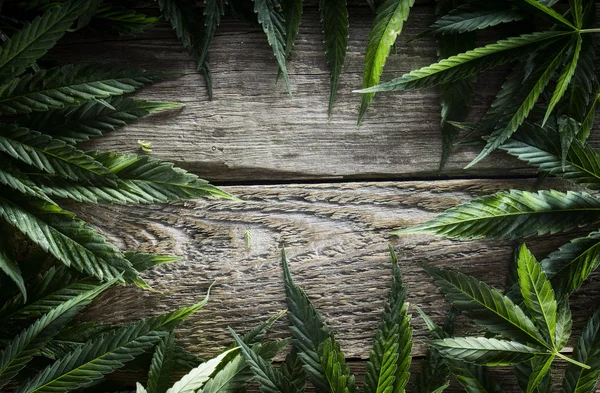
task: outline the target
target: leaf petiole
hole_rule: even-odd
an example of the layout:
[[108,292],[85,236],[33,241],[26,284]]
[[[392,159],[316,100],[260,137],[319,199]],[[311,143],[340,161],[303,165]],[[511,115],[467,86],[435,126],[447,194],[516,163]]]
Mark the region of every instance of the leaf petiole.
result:
[[564,360],[583,368],[587,370],[588,370],[591,368],[590,366],[577,361],[567,356],[560,353],[561,352],[556,351],[555,353],[554,351],[554,355]]
[[600,28],[594,28],[590,29],[581,29],[577,31],[581,34],[590,33],[600,33]]

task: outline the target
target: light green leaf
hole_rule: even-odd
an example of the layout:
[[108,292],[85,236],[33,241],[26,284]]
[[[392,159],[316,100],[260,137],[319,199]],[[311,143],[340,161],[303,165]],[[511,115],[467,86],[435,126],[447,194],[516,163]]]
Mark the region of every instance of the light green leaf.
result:
[[[325,341],[320,344],[319,349],[321,359],[321,363],[325,371],[325,375],[329,385],[329,391],[332,393],[350,393],[355,392],[355,388],[354,375],[351,374],[345,360],[345,357],[338,344],[334,341],[332,337],[328,337]],[[403,386],[400,382],[398,386]],[[401,373],[400,377],[404,377]]]
[[[539,327],[544,336],[553,347],[556,348],[555,340],[557,313],[557,304],[553,289],[545,274],[542,270],[541,266],[524,244],[520,248],[518,259],[518,265],[519,285],[525,306],[532,314],[534,323]],[[535,384],[540,383],[536,379]],[[542,373],[542,368],[538,371]]]
[[42,348],[80,311],[98,295],[111,286],[115,284],[116,279],[96,286],[92,289],[76,296],[72,297],[60,304],[21,332],[11,341],[6,346],[0,354],[0,387],[5,386],[19,371],[23,369]]
[[257,15],[258,21],[261,25],[276,58],[288,92],[291,96],[291,88],[286,63],[286,48],[285,23],[284,18],[281,12],[278,0],[254,0],[254,11]]
[[226,356],[227,356],[238,348],[234,348],[223,352],[216,357],[204,363],[193,369],[187,374],[185,375],[170,388],[167,391],[167,393],[193,393],[202,387],[203,385],[221,364]]
[[21,74],[38,59],[45,55],[65,33],[79,16],[89,5],[89,1],[83,0],[74,0],[66,3],[62,6],[50,10],[42,15],[37,17],[7,40],[2,43],[0,54],[0,82],[4,83],[8,80]]
[[[549,103],[542,123],[542,127],[546,123],[554,108],[563,97],[572,78],[575,72],[575,71],[581,50],[582,42],[582,38],[580,34],[577,34],[575,38],[574,37],[575,43],[571,60],[567,65],[559,77],[555,90]],[[526,0],[529,1],[536,1],[534,0]]]
[[[397,36],[402,32],[404,23],[408,18],[410,9],[414,3],[414,0],[386,0],[378,6],[375,19],[371,30],[369,34],[364,63],[363,80],[362,87],[367,88],[378,84],[387,58],[393,45],[396,41]],[[361,105],[358,117],[358,123],[360,123],[376,93],[362,94],[361,101]]]
[[452,238],[467,239],[485,238],[496,239],[513,239],[539,235],[567,232],[587,225],[591,225],[600,222],[600,199],[583,192],[560,192],[553,190],[543,190],[536,193],[524,191],[512,190],[475,199],[467,203],[448,210],[443,214],[430,221],[414,227],[391,232],[396,235],[422,233],[437,234]]
[[476,337],[458,337],[431,341],[428,343],[438,350],[442,356],[449,358],[476,364],[490,366],[506,366],[511,365],[529,360],[536,356],[549,356],[550,354],[541,349],[528,346],[515,341],[501,340],[492,338]]
[[525,314],[522,309],[509,298],[487,284],[479,281],[474,278],[453,270],[436,268],[431,266],[422,267],[431,275],[437,285],[445,295],[446,299],[455,307],[477,324],[485,328],[492,333],[499,334],[507,338],[536,344],[544,347],[551,348],[546,342],[533,323]]
[[567,368],[561,389],[561,393],[591,393],[595,391],[595,388],[600,377],[600,310],[597,310],[589,320],[580,337],[574,349],[573,357],[574,359],[591,367],[589,370],[584,369],[573,364],[569,364]]
[[561,31],[545,31],[513,37],[447,58],[431,65],[411,72],[393,80],[370,88],[356,91],[362,94],[387,91],[405,90],[430,87],[462,79],[496,66],[510,62],[530,54],[534,48],[538,49],[554,43],[572,33]]
[[554,356],[549,356],[546,358],[542,359],[536,368],[534,368],[530,376],[526,392],[529,393],[534,393],[539,386],[546,375],[549,371],[552,363],[554,359]]
[[339,83],[339,79],[344,65],[348,44],[348,38],[349,18],[346,4],[346,0],[319,0],[319,7],[321,15],[322,30],[323,30],[326,59],[330,72],[330,92],[328,108],[328,116],[331,117],[334,102]]
[[110,97],[105,100],[109,107],[97,101],[91,101],[75,107],[32,113],[16,121],[20,126],[39,131],[71,144],[85,141],[102,136],[117,129],[133,123],[150,114],[160,111],[179,108],[184,105],[169,103],[148,101],[125,97]]
[[392,262],[392,285],[376,335],[367,366],[365,377],[365,385],[363,391],[367,393],[375,393],[389,391],[403,391],[410,377],[409,367],[411,363],[412,333],[410,322],[411,317],[408,313],[408,304],[406,300],[407,289],[402,285],[402,275],[398,265],[398,260],[391,244],[389,248]]
[[[27,293],[23,277],[21,271],[17,262],[6,250],[0,248],[0,270],[10,278],[17,287],[21,293],[23,302],[27,302]],[[6,246],[3,243],[2,246]]]
[[561,301],[558,305],[557,317],[556,332],[555,343],[556,349],[560,351],[564,348],[568,341],[571,335],[572,329],[572,314],[570,309],[569,304],[567,299]]

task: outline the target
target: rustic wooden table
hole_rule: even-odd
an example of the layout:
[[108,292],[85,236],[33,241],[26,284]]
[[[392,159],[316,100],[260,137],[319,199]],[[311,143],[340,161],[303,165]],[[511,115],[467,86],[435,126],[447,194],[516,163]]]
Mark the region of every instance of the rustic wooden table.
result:
[[[455,150],[444,172],[437,172],[440,152],[439,107],[435,90],[378,95],[359,129],[356,124],[360,96],[350,92],[361,85],[363,57],[372,16],[367,6],[350,6],[350,47],[331,121],[327,117],[328,77],[317,8],[306,6],[301,29],[289,66],[293,97],[288,96],[282,83],[275,85],[276,62],[261,30],[254,26],[226,18],[218,30],[210,55],[214,84],[214,100],[208,101],[202,76],[194,72],[196,66],[165,23],[145,33],[121,37],[76,36],[53,52],[66,61],[115,62],[188,74],[143,90],[140,97],[184,103],[184,109],[153,116],[86,147],[136,153],[139,138],[152,142],[153,156],[169,160],[224,188],[244,202],[198,200],[167,205],[139,206],[81,206],[74,208],[124,248],[138,251],[180,255],[181,261],[155,269],[144,276],[156,292],[128,288],[113,291],[88,312],[84,318],[120,322],[187,305],[200,299],[214,280],[210,303],[179,329],[178,342],[201,356],[213,355],[232,341],[226,326],[243,332],[285,307],[280,262],[280,246],[286,246],[293,274],[335,331],[342,348],[360,374],[390,282],[388,242],[396,248],[409,292],[409,301],[440,321],[448,307],[418,263],[450,266],[502,288],[512,248],[511,242],[453,241],[430,236],[390,237],[391,229],[421,222],[459,203],[481,195],[512,188],[533,189],[537,177],[520,162],[496,153],[471,170],[462,169],[475,155],[478,148]],[[415,5],[394,55],[389,58],[383,81],[435,60],[435,43],[429,38],[406,44],[406,39],[425,28],[434,16],[431,4]],[[575,332],[579,330],[600,295],[597,275],[574,298]],[[488,72],[480,81],[472,116],[475,120],[493,97],[503,71]],[[417,315],[413,319],[415,341],[413,355],[417,361],[424,355],[427,331]],[[565,239],[547,238],[529,243],[539,258]],[[517,390],[504,369],[497,374],[507,391]],[[273,336],[286,335],[285,317],[274,327]],[[248,248],[243,234],[248,230],[253,234]],[[544,186],[562,186],[547,181]]]

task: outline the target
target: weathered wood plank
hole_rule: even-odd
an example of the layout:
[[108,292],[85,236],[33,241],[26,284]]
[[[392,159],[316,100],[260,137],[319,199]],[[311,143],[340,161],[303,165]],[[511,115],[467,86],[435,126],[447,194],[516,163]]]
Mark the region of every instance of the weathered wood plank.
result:
[[[534,182],[513,180],[505,181],[463,180],[459,181],[356,183],[305,185],[228,187],[229,191],[243,199],[243,203],[201,200],[162,206],[120,206],[80,207],[76,209],[83,217],[96,225],[126,249],[182,255],[181,261],[150,271],[144,276],[157,292],[144,292],[135,288],[118,288],[89,311],[85,318],[121,322],[190,304],[203,296],[211,282],[217,281],[208,306],[193,316],[180,331],[179,340],[185,347],[203,356],[209,356],[231,342],[226,326],[245,331],[285,307],[280,265],[280,245],[285,244],[295,279],[307,292],[338,335],[341,346],[349,358],[366,358],[390,282],[387,242],[391,242],[397,250],[405,280],[409,287],[409,301],[437,319],[442,318],[447,306],[418,263],[457,268],[502,288],[512,246],[511,242],[483,241],[459,242],[428,236],[389,237],[388,232],[395,227],[415,224],[470,198],[508,188],[530,188]],[[575,328],[579,328],[591,313],[600,288],[596,276],[573,300]],[[529,243],[538,256],[543,256],[565,239],[550,238]],[[415,317],[415,357],[424,354],[423,341],[427,336],[421,321]],[[274,327],[274,336],[281,337],[285,335],[285,318]],[[244,233],[248,229],[252,234],[251,250],[246,248]]]
[[[167,26],[158,27],[147,33],[119,39],[74,37],[70,43],[55,50],[55,55],[68,61],[90,61],[113,62],[190,73],[186,76],[153,86],[142,92],[142,97],[186,103],[182,111],[154,117],[105,138],[90,147],[120,151],[138,151],[138,139],[152,141],[154,156],[171,160],[207,179],[220,182],[253,182],[319,179],[384,179],[437,177],[441,140],[439,133],[439,109],[436,90],[430,90],[378,95],[362,126],[357,128],[356,121],[360,97],[351,91],[361,86],[363,59],[372,16],[367,7],[352,8],[348,55],[331,121],[327,120],[328,73],[323,52],[318,10],[309,7],[305,11],[301,31],[289,64],[293,96],[288,97],[282,84],[275,86],[276,62],[260,28],[226,18],[218,31],[210,53],[214,83],[214,101],[208,101],[202,76],[194,72],[194,63]],[[432,9],[428,6],[414,7],[398,47],[398,54],[389,57],[383,81],[435,60],[435,44],[428,38],[406,44],[406,39],[421,31],[432,21]],[[494,155],[470,171],[461,170],[474,157],[477,148],[460,148],[452,157],[443,176],[506,176],[523,173],[525,165],[500,154]],[[499,83],[502,71],[491,71],[483,77],[474,103],[473,118],[479,116],[490,101]]]

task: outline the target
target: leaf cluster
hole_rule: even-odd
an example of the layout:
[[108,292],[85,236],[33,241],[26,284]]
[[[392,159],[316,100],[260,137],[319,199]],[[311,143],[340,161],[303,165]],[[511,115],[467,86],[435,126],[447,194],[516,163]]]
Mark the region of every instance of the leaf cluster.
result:
[[558,298],[550,280],[541,265],[523,244],[518,250],[516,261],[517,278],[504,293],[474,278],[453,270],[428,266],[424,267],[455,309],[471,319],[479,326],[486,329],[489,334],[479,337],[453,337],[435,325],[426,315],[422,314],[434,337],[430,345],[468,392],[503,392],[499,384],[492,379],[483,366],[513,366],[520,387],[526,392],[552,392],[551,366],[556,357],[569,362],[562,383],[561,392],[593,392],[600,377],[600,359],[597,349],[600,332],[598,326],[600,309],[593,314],[575,346],[572,357],[568,357],[562,352],[570,338],[572,320],[567,297]]
[[[218,27],[225,15],[246,19],[261,26],[278,64],[278,72],[277,79],[282,78],[289,94],[292,93],[286,62],[291,55],[294,44],[300,29],[303,7],[303,0],[256,0],[252,2],[241,0],[204,0],[204,8],[195,8],[195,1],[185,0],[157,0],[165,19],[169,21],[179,39],[195,60],[197,67],[205,76],[209,97],[212,97],[212,81],[208,59],[208,53]],[[330,85],[329,116],[331,114],[343,67],[348,43],[348,14],[345,0],[321,0],[319,4],[327,64],[330,70]]]
[[[7,299],[0,310],[4,332],[17,332],[20,326],[26,326],[14,335],[3,336],[0,358],[0,388],[20,393],[47,392],[66,392],[83,389],[98,384],[106,375],[123,368],[141,355],[157,347],[157,353],[165,341],[172,340],[174,328],[191,314],[205,305],[208,299],[208,294],[201,302],[179,310],[136,321],[128,325],[115,326],[103,324],[74,322],[74,317],[99,295],[119,282],[120,276],[105,282],[73,272],[64,266],[53,266],[28,283],[27,289],[30,296],[25,304],[21,303],[20,294]],[[145,254],[130,255],[131,260],[140,271],[146,268],[173,260],[169,258]],[[180,359],[195,357],[178,347]]]
[[[96,229],[59,205],[59,201],[66,199],[95,203],[156,203],[202,197],[232,197],[203,180],[169,163],[146,155],[84,151],[77,144],[119,129],[157,111],[178,108],[178,104],[148,101],[124,96],[152,83],[174,76],[168,73],[107,64],[68,64],[45,69],[42,64],[49,50],[69,31],[83,26],[95,18],[110,18],[116,22],[119,12],[108,13],[112,5],[90,0],[73,1],[7,3],[1,14],[21,27],[8,35],[1,47],[0,57],[0,226],[7,235],[0,243],[0,278],[4,293],[10,294],[14,288],[20,290],[23,303],[27,300],[26,280],[41,271],[40,266],[22,273],[21,265],[35,266],[35,261],[27,261],[13,240],[23,234],[33,247],[37,247],[64,265],[101,281],[118,280],[145,286],[131,260]],[[0,28],[5,32],[6,25],[1,18]]]
[[[569,1],[569,6],[565,13],[554,8],[556,1],[534,0],[512,1],[485,1],[473,0],[465,3],[438,1],[438,9],[444,8],[446,12],[439,12],[437,21],[419,36],[434,36],[438,40],[440,61],[381,84],[367,83],[358,92],[363,94],[363,103],[376,92],[411,90],[439,86],[441,94],[444,147],[441,164],[446,160],[455,137],[461,129],[469,129],[463,140],[484,138],[486,146],[467,168],[479,162],[511,138],[525,123],[551,126],[561,134],[560,157],[564,160],[574,139],[585,142],[590,132],[596,106],[598,87],[595,65],[596,9],[595,1],[577,0]],[[474,125],[464,123],[473,91],[473,78],[485,70],[506,64],[511,65],[511,69],[495,99],[482,119]],[[505,25],[517,34],[484,46],[474,47],[477,32],[499,25]]]

